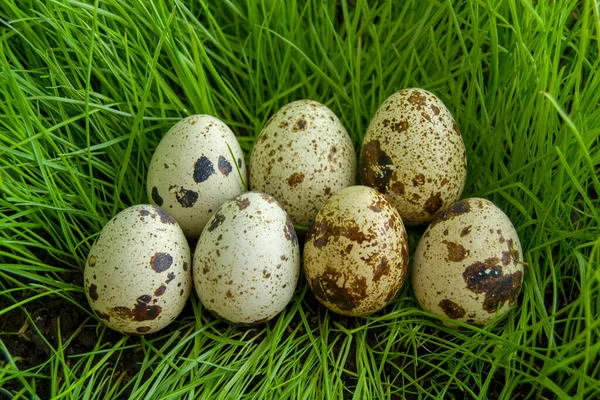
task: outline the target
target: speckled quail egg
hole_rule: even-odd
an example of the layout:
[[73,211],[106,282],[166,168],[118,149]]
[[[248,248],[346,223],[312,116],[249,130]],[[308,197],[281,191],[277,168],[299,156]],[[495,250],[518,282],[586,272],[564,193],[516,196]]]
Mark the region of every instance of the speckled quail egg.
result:
[[250,167],[250,185],[253,190],[269,193],[280,202],[294,223],[300,225],[309,225],[314,219],[318,210],[332,194],[345,187],[355,185],[356,173],[356,157],[352,142],[340,120],[327,106],[311,100],[300,100],[287,104],[271,117],[258,137],[251,156]]
[[520,293],[524,272],[521,245],[517,234],[509,218],[496,206],[490,201],[479,198],[470,198],[459,201],[440,213],[428,227],[419,243],[414,256],[412,278],[413,289],[419,304],[424,310],[456,320],[476,325],[484,325],[505,314],[516,301]]
[[137,334],[146,334],[156,332],[171,323],[181,312],[191,291],[190,250],[184,234],[176,221],[160,208],[153,205],[136,205],[121,211],[106,224],[91,249],[84,270],[85,293],[92,310],[110,328],[124,333]]
[[451,114],[442,101],[433,94],[423,89],[410,88],[396,92],[385,100],[372,119],[365,135],[361,151],[359,171],[363,184],[375,188],[386,195],[398,210],[406,225],[416,225],[430,222],[437,213],[459,199],[465,184],[467,163],[464,144],[459,130]]
[[392,301],[401,287],[407,274],[408,254],[408,244],[406,232],[401,217],[393,206],[382,194],[371,188],[363,186],[352,186],[335,193],[319,212],[307,235],[304,250],[304,269],[306,278],[312,291],[320,302],[328,308],[340,314],[351,316],[365,316],[379,310]]
[[234,134],[228,126],[217,118],[207,115],[194,115],[183,119],[173,126],[163,137],[155,151],[149,166],[147,181],[147,193],[151,202],[165,210],[176,219],[188,238],[197,238],[211,215],[223,202],[236,196],[244,191],[244,183],[247,173],[242,151]]
[[221,319],[237,325],[251,325],[266,322],[281,312],[291,300],[298,281],[300,266],[299,244],[293,224],[279,203],[270,195],[257,192],[247,192],[223,204],[211,218],[203,231],[196,248],[193,261],[193,273],[196,292],[205,308]]

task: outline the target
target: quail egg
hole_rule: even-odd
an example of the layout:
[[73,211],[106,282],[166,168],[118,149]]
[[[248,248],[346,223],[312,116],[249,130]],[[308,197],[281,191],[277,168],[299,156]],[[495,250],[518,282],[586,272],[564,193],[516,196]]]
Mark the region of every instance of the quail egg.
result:
[[371,188],[363,186],[353,186],[341,190],[332,196],[320,210],[314,223],[307,234],[304,250],[304,269],[306,278],[312,291],[321,303],[337,313],[350,316],[364,316],[379,310],[392,301],[401,287],[407,274],[408,254],[408,244],[406,232],[401,217],[393,206],[382,194]]
[[465,184],[467,163],[464,144],[458,128],[452,116],[442,101],[433,94],[423,89],[409,88],[397,92],[387,98],[379,108],[369,124],[361,149],[359,170],[362,183],[376,189],[385,194],[398,210],[406,225],[416,225],[430,222],[440,211],[459,199]]
[[106,224],[90,251],[84,270],[85,293],[92,310],[110,328],[124,333],[137,334],[146,334],[156,332],[171,323],[181,312],[191,291],[190,250],[184,234],[176,221],[160,208],[153,205],[136,205],[120,212]]
[[188,238],[197,238],[211,215],[223,202],[236,196],[243,191],[247,172],[242,151],[234,134],[228,126],[217,118],[207,115],[194,115],[183,119],[173,126],[163,137],[155,151],[149,166],[147,181],[147,193],[151,202],[165,210],[176,219]]
[[299,244],[293,224],[279,203],[269,194],[254,192],[247,192],[223,204],[209,220],[200,238],[195,251],[193,263],[193,273],[196,292],[205,308],[221,319],[237,325],[251,325],[266,322],[281,312],[291,300],[298,281],[300,266]]
[[343,125],[334,113],[324,105],[312,100],[300,100],[287,104],[271,117],[258,137],[251,155],[250,172],[250,184],[252,189],[271,194],[280,202],[294,223],[298,225],[309,225],[313,220],[318,210],[332,194],[345,187],[355,185],[356,173],[356,157],[352,142]]
[[413,262],[412,283],[416,299],[424,310],[456,320],[476,325],[484,325],[507,313],[518,297],[521,289],[524,271],[522,250],[518,235],[506,214],[490,201],[480,198],[469,198],[457,202],[439,214],[426,230],[416,249]]

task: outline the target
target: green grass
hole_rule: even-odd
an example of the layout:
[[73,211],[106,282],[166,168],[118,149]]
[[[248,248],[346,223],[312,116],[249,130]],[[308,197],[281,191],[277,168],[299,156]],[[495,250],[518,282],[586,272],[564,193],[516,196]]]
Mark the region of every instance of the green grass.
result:
[[[600,13],[595,1],[379,1],[349,0],[340,2],[263,0],[258,2],[189,0],[148,1],[4,0],[0,3],[0,306],[0,328],[20,315],[24,322],[20,336],[13,328],[0,332],[0,396],[19,398],[103,399],[129,396],[140,399],[223,398],[368,398],[569,398],[588,399],[600,397],[600,138]],[[274,321],[254,329],[238,329],[214,320],[193,297],[184,314],[165,331],[146,337],[129,337],[107,330],[91,312],[83,296],[80,271],[95,236],[112,216],[127,206],[147,201],[144,187],[146,168],[160,137],[180,118],[195,113],[211,113],[231,126],[248,156],[256,136],[271,114],[289,101],[308,97],[326,104],[341,118],[358,150],[368,122],[381,102],[396,90],[414,85],[437,93],[453,113],[464,136],[469,164],[465,197],[480,196],[493,200],[509,215],[520,236],[528,266],[519,303],[505,318],[483,329],[450,330],[419,309],[408,283],[388,308],[366,319],[341,318],[318,306],[302,279],[292,304]],[[39,353],[31,362],[9,350],[17,342]],[[423,230],[411,229],[409,234],[412,252]]]

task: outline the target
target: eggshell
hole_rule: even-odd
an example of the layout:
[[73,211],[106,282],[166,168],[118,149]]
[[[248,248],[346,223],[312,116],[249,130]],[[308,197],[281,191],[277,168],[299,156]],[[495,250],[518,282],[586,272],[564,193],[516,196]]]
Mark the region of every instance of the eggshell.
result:
[[146,334],[155,332],[163,328],[173,321],[183,309],[191,290],[190,250],[184,234],[174,219],[158,207],[151,205],[136,205],[120,212],[106,224],[90,251],[84,270],[85,293],[92,310],[110,328],[124,333],[139,334]]
[[194,115],[183,119],[173,126],[161,140],[154,153],[148,169],[147,186],[147,193],[151,202],[165,210],[176,219],[188,238],[197,238],[212,214],[223,202],[236,196],[243,191],[247,173],[243,153],[234,134],[226,124],[214,117],[207,115]]
[[334,192],[356,183],[356,156],[352,142],[340,120],[327,106],[311,100],[299,100],[286,105],[270,118],[257,139],[251,156],[250,183],[252,189],[271,194],[280,202],[294,223],[298,225],[309,225],[314,219],[318,210]]
[[425,232],[414,254],[412,282],[416,298],[423,309],[430,312],[475,325],[484,325],[507,313],[512,305],[516,302],[521,289],[524,271],[521,245],[517,234],[509,218],[496,206],[490,201],[479,198],[469,198],[457,202],[438,215]]
[[195,251],[193,265],[194,282],[197,295],[206,309],[221,319],[237,325],[252,325],[268,321],[281,312],[291,300],[298,281],[300,265],[299,245],[294,227],[284,210],[273,197],[267,194],[255,192],[247,192],[223,204],[208,222],[200,238]]
[[372,188],[361,186],[354,186],[343,189],[332,196],[319,212],[306,238],[304,250],[304,269],[306,278],[312,291],[320,302],[331,310],[344,315],[355,316],[364,316],[379,310],[392,301],[401,287],[407,274],[408,254],[408,244],[406,232],[401,217],[390,202],[381,194]]
[[426,90],[415,88],[410,88],[396,92],[385,100],[372,119],[365,135],[361,151],[359,171],[363,184],[375,188],[386,195],[398,210],[406,225],[416,225],[430,222],[440,211],[459,199],[465,184],[467,167],[465,148],[461,134],[452,116],[440,99]]

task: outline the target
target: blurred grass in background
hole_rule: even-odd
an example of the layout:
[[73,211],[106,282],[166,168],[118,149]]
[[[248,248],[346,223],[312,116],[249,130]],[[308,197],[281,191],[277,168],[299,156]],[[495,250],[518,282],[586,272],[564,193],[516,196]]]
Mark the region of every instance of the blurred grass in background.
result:
[[[595,398],[600,396],[600,193],[599,10],[595,1],[340,1],[147,1],[3,0],[0,4],[0,350],[0,394],[10,398],[185,398],[224,397],[275,398],[372,397],[395,398]],[[205,312],[194,296],[183,315],[165,331],[147,337],[127,337],[105,329],[89,310],[82,291],[81,271],[90,246],[104,224],[122,208],[147,201],[144,187],[146,168],[160,138],[176,120],[194,113],[213,114],[231,126],[248,156],[255,137],[271,114],[289,101],[308,97],[326,104],[341,118],[358,149],[369,120],[383,100],[398,89],[413,86],[427,88],[442,99],[454,115],[465,139],[469,166],[464,197],[481,196],[495,201],[511,218],[520,235],[528,267],[519,304],[506,318],[484,329],[450,330],[419,309],[408,283],[388,308],[366,319],[343,318],[328,312],[314,300],[302,279],[293,302],[277,319],[254,329],[239,329],[220,323]],[[409,234],[412,252],[423,230],[413,228]]]

